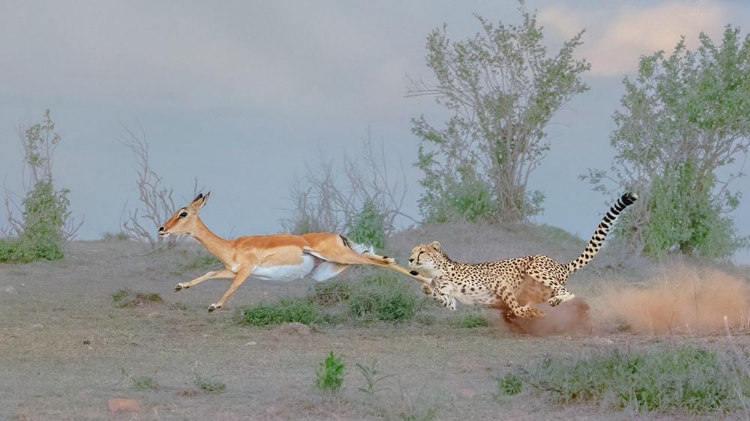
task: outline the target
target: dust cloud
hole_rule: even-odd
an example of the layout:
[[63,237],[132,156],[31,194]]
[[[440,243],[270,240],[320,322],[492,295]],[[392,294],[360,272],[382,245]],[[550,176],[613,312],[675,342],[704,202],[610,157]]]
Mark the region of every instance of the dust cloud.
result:
[[630,287],[608,292],[604,301],[630,332],[652,334],[664,334],[668,333],[697,335],[719,333],[725,329],[725,316],[729,328],[736,329],[746,328],[750,320],[750,289],[746,281],[730,274],[716,269],[691,267],[683,264],[662,267],[660,272],[650,278],[640,287]]
[[713,268],[701,268],[682,263],[661,265],[654,274],[638,284],[622,282],[614,284],[590,299],[593,309],[579,294],[575,299],[552,308],[545,302],[550,295],[550,290],[531,281],[524,281],[516,295],[520,304],[530,303],[539,310],[545,313],[545,317],[525,319],[507,317],[508,308],[503,305],[492,307],[499,312],[498,328],[515,333],[537,336],[552,336],[556,335],[579,336],[591,335],[596,328],[597,333],[627,331],[638,334],[678,334],[705,335],[722,333],[728,324],[730,329],[745,329],[750,327],[750,283],[738,276]]
[[503,304],[492,308],[499,311],[502,328],[506,328],[514,333],[525,334],[536,336],[547,336],[562,335],[579,336],[591,334],[592,328],[592,322],[589,313],[590,306],[582,298],[577,297],[572,300],[554,307],[549,306],[546,302],[552,295],[550,289],[527,277],[522,282],[516,295],[518,302],[522,305],[531,304],[540,311],[545,312],[545,317],[527,318],[507,318],[509,308]]
[[504,321],[505,325],[511,332],[531,335],[534,336],[553,336],[557,335],[576,336],[582,336],[589,335],[592,331],[592,322],[589,312],[590,306],[581,298],[577,297],[570,301],[551,308],[547,303],[536,305],[536,308],[544,312],[546,317],[541,317],[528,319],[520,318],[516,318]]

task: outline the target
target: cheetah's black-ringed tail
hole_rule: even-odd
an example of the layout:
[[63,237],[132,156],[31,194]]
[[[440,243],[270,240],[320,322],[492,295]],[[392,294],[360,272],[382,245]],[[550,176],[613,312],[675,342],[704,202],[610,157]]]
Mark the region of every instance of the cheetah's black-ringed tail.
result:
[[573,273],[590,262],[599,251],[606,237],[615,221],[623,210],[634,203],[639,197],[633,193],[624,193],[609,210],[600,223],[595,231],[583,253],[576,259],[567,265],[568,272]]

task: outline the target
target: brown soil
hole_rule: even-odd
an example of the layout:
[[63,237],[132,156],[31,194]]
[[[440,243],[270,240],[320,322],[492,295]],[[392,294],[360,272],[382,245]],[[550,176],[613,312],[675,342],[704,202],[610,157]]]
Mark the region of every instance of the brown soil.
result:
[[[538,401],[530,393],[510,399],[497,399],[497,380],[518,365],[533,364],[549,354],[575,358],[594,350],[610,348],[635,349],[663,341],[745,349],[750,343],[746,330],[750,313],[749,268],[719,270],[678,263],[653,268],[643,261],[619,261],[617,249],[605,247],[590,266],[571,276],[568,287],[578,298],[554,308],[539,304],[546,318],[505,323],[496,310],[461,307],[453,313],[437,305],[428,307],[415,322],[399,324],[344,325],[251,327],[236,324],[237,309],[256,303],[307,294],[313,281],[302,280],[283,284],[248,281],[231,298],[223,309],[208,314],[206,307],[217,300],[229,285],[224,280],[209,281],[181,293],[172,292],[175,284],[196,277],[204,272],[179,270],[195,255],[192,246],[161,253],[146,254],[143,246],[125,241],[73,242],[65,261],[0,266],[0,420],[90,420],[113,419],[164,420],[363,420],[402,419],[473,420],[498,419],[527,420],[626,420],[636,416],[627,412],[584,406],[561,407]],[[543,252],[562,262],[574,259],[579,251],[575,246],[529,239],[526,231],[470,225],[408,231],[392,238],[389,253],[405,264],[411,245],[438,239],[452,258],[474,262]],[[348,368],[342,392],[335,396],[326,396],[314,388],[315,370],[331,351],[340,356]],[[459,314],[478,311],[496,321],[493,327],[465,329],[448,322]],[[366,393],[367,380],[356,365],[369,366],[377,360],[378,379],[373,394]],[[118,305],[111,296],[121,290],[133,291],[133,305]],[[640,414],[637,419],[684,419],[686,414]],[[342,276],[355,281],[362,271],[352,270]],[[413,282],[415,294],[421,294],[415,282],[404,276],[403,282]]]

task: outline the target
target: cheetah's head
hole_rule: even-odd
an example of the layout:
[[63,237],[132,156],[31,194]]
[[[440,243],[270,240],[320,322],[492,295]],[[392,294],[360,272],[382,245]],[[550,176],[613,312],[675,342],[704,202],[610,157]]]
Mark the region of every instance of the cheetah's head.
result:
[[409,261],[409,266],[412,274],[418,274],[428,278],[433,278],[438,277],[442,274],[444,266],[443,264],[448,257],[442,252],[440,243],[437,240],[429,244],[423,244],[416,246],[412,249]]

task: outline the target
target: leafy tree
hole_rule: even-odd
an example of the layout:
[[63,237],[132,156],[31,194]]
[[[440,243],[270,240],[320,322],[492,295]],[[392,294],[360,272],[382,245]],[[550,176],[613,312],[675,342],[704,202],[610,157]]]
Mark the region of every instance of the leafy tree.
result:
[[621,100],[622,110],[616,111],[613,118],[616,128],[611,137],[611,144],[617,152],[610,172],[590,169],[587,177],[597,190],[609,195],[615,192],[607,185],[615,184],[617,193],[626,189],[636,191],[643,197],[624,217],[629,223],[618,224],[617,233],[629,239],[635,250],[657,256],[675,251],[712,259],[729,257],[737,250],[747,245],[748,239],[738,235],[734,222],[729,215],[740,204],[740,193],[730,190],[730,184],[744,174],[736,172],[721,180],[719,169],[745,158],[748,152],[750,129],[750,38],[740,39],[739,28],[726,26],[721,46],[715,45],[709,37],[701,32],[698,51],[688,50],[683,38],[668,58],[662,51],[640,59],[638,76],[635,80],[623,79],[626,91]]
[[451,42],[447,34],[447,25],[432,31],[427,38],[427,65],[435,74],[438,83],[431,85],[419,80],[410,79],[406,96],[434,96],[438,104],[448,109],[453,115],[442,130],[432,125],[423,116],[412,120],[412,131],[419,137],[418,167],[425,173],[421,183],[425,190],[419,202],[421,211],[427,221],[440,222],[455,217],[470,219],[497,217],[509,221],[520,221],[540,212],[543,195],[540,191],[528,192],[527,185],[531,174],[539,165],[550,146],[544,130],[556,112],[576,94],[589,89],[581,80],[581,74],[591,67],[586,61],[573,59],[574,50],[581,44],[582,31],[566,41],[556,55],[550,57],[543,43],[542,28],[537,26],[536,15],[527,13],[522,2],[519,8],[523,22],[520,26],[499,24],[495,26],[480,15],[475,15],[483,30],[473,37],[460,42]]

